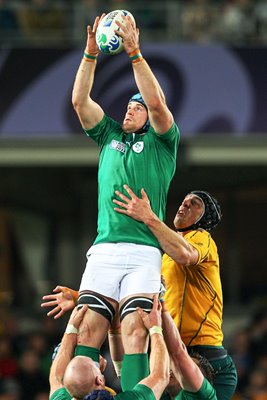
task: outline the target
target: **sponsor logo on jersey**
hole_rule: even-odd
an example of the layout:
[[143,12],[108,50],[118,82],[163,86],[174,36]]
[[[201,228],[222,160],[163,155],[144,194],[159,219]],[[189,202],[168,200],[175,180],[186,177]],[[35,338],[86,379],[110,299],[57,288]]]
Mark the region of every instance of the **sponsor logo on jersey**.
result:
[[120,152],[124,154],[126,150],[126,145],[123,143],[113,139],[110,144],[109,147]]
[[132,147],[133,151],[137,153],[141,153],[144,147],[144,143],[142,142],[136,142]]

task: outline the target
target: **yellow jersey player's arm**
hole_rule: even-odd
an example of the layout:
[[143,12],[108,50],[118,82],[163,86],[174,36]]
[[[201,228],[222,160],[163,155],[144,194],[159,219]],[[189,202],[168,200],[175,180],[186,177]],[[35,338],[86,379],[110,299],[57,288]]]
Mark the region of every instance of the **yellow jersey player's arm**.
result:
[[131,198],[125,196],[119,191],[114,192],[123,200],[121,201],[114,199],[113,202],[123,208],[116,208],[115,210],[120,213],[123,213],[137,220],[144,222],[155,236],[159,242],[163,250],[176,262],[185,266],[196,264],[199,258],[199,253],[181,234],[176,232],[171,229],[162,221],[156,215],[151,208],[149,199],[144,189],[141,190],[142,198],[138,198],[132,190],[127,185],[123,186]]
[[203,383],[204,377],[200,369],[189,355],[185,345],[182,341],[180,334],[173,320],[165,306],[163,301],[162,317],[162,321],[164,334],[164,338],[167,346],[170,357],[171,363],[171,368],[176,378],[180,384],[182,388],[188,391],[193,392],[197,392],[201,387]]

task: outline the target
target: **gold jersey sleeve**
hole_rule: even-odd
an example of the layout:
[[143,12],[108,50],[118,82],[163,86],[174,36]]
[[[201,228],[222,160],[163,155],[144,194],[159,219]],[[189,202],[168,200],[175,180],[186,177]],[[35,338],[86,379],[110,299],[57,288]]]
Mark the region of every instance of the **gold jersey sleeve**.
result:
[[223,337],[222,328],[222,314],[223,302],[220,275],[219,258],[216,245],[210,234],[206,231],[202,230],[196,230],[188,233],[183,237],[199,252],[198,264],[186,267],[178,264],[174,261],[165,253],[162,262],[162,274],[165,280],[167,290],[164,297],[166,305],[180,332],[182,339],[187,346],[203,345],[212,346],[222,346]]

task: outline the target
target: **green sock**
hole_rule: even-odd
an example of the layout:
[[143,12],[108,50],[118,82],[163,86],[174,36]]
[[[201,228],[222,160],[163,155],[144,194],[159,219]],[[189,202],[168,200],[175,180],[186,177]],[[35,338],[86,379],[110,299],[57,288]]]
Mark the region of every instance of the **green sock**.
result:
[[149,368],[148,353],[139,353],[137,354],[125,354],[123,360],[121,374],[121,383],[122,391],[132,390],[135,385],[143,379],[149,375]]
[[80,355],[89,357],[94,361],[99,363],[100,355],[100,350],[96,348],[91,347],[82,345],[77,345],[75,349],[75,356],[79,356]]

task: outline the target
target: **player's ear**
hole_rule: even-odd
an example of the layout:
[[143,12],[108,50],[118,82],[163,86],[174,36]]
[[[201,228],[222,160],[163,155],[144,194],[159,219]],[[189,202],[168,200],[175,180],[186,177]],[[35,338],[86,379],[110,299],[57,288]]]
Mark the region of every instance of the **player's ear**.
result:
[[96,375],[96,384],[99,385],[104,385],[105,381],[104,382],[104,377],[102,375],[98,375],[97,377]]

